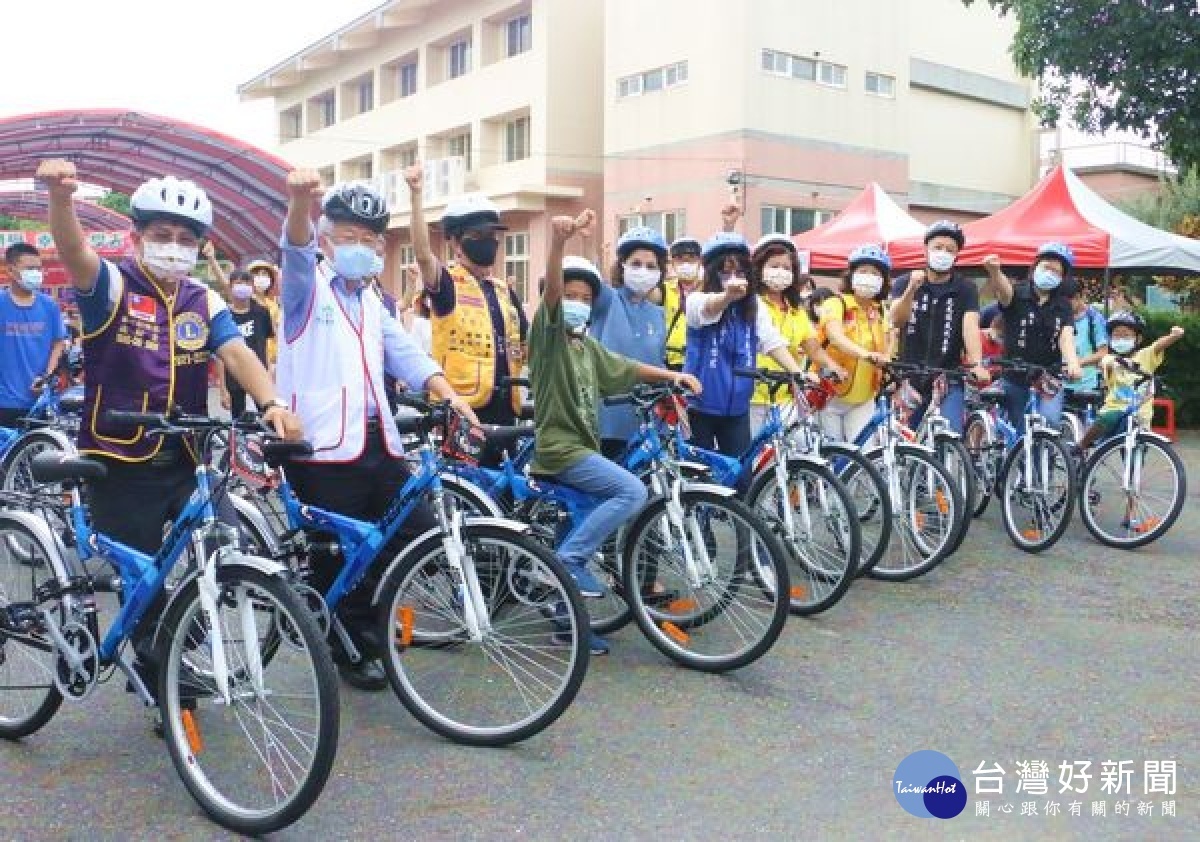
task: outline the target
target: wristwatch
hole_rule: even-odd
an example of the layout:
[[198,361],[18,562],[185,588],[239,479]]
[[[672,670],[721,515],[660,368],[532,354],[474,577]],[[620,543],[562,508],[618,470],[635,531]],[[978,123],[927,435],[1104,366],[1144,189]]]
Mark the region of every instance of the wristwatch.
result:
[[287,407],[283,402],[276,398],[273,398],[265,403],[261,408],[262,415],[265,415],[271,408],[278,407],[286,411]]

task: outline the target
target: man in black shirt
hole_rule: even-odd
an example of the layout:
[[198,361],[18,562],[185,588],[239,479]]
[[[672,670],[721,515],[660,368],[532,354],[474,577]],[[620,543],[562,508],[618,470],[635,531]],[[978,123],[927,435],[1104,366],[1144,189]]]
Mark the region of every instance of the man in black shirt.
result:
[[[890,322],[900,335],[900,361],[944,369],[959,369],[964,359],[978,381],[985,383],[990,379],[987,369],[981,365],[982,353],[979,320],[978,292],[973,282],[954,271],[954,263],[966,240],[959,225],[943,219],[930,226],[924,236],[928,269],[915,271],[896,280],[893,286]],[[950,381],[940,409],[953,430],[961,433],[964,419],[964,400],[962,383]],[[930,378],[916,378],[913,384],[926,398],[926,405],[919,408],[913,418],[914,425],[924,415],[931,383]]]
[[[249,272],[240,269],[230,276],[230,312],[247,345],[256,355],[267,368],[267,341],[275,337],[270,313],[254,300],[253,280]],[[226,374],[221,379],[221,404],[236,418],[243,414],[246,408],[246,391]]]
[[[1039,249],[1027,280],[1015,284],[1002,272],[999,258],[991,254],[983,260],[989,275],[989,284],[1001,307],[1005,324],[1006,356],[1011,359],[1046,368],[1056,375],[1065,363],[1067,379],[1078,380],[1083,375],[1076,351],[1074,336],[1074,317],[1070,300],[1074,287],[1070,275],[1075,257],[1068,245],[1048,242]],[[1024,414],[1031,384],[1028,378],[1011,372],[1003,380],[1008,417],[1020,433],[1024,428]],[[1054,395],[1038,394],[1037,411],[1056,429],[1061,420],[1065,392],[1060,387]]]

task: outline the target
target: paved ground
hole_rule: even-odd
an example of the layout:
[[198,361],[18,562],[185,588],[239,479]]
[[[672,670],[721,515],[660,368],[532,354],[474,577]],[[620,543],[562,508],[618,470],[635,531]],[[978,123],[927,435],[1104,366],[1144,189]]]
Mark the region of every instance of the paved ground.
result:
[[[335,775],[312,813],[277,839],[880,839],[1200,839],[1200,739],[1195,676],[1200,665],[1193,583],[1200,529],[1195,490],[1175,531],[1150,549],[1126,555],[1107,550],[1075,527],[1054,551],[1037,558],[1012,550],[993,511],[974,526],[962,551],[932,575],[906,585],[858,582],[840,605],[821,618],[792,621],[776,649],[764,660],[732,677],[691,674],[664,661],[632,628],[616,636],[613,656],[595,661],[575,706],[549,731],[516,748],[490,751],[455,747],[424,731],[389,694],[366,696],[344,689],[342,739]],[[45,730],[20,744],[0,745],[0,839],[226,839],[202,817],[176,777],[163,745],[150,734],[146,717],[113,682],[83,707],[67,707]],[[903,757],[920,749],[937,749],[955,760],[971,794],[964,814],[945,822],[905,814],[892,794],[892,776]],[[1050,768],[1049,796],[1014,795],[1017,761],[1044,760]],[[1144,796],[1143,761],[1177,761],[1176,795]],[[1100,793],[1100,764],[1110,760],[1133,760],[1132,796]],[[1080,796],[1057,796],[1060,763],[1092,760],[1090,789]],[[1004,795],[975,795],[974,769],[997,762],[1005,769]],[[1193,487],[1200,489],[1200,437],[1185,441]],[[1161,817],[1161,801],[1174,798],[1177,816]],[[1059,801],[1062,816],[1044,816],[1046,800]],[[1107,817],[1091,817],[1093,800],[1106,802]],[[1022,801],[1035,801],[1039,816],[1021,816]],[[992,816],[976,816],[976,801],[989,800]],[[1138,816],[1138,801],[1153,802],[1153,817]],[[1082,802],[1082,817],[1068,816],[1070,800]],[[1114,814],[1121,800],[1132,802],[1129,816]]]

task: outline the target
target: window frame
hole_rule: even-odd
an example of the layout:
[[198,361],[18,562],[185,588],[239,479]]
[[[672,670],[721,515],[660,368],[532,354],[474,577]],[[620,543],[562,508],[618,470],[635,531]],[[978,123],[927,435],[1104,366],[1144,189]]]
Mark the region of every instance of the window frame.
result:
[[[400,63],[397,68],[397,99],[404,98],[415,95],[418,91],[418,64],[419,58],[414,60]],[[407,78],[411,69],[411,90],[407,90]]]
[[[882,98],[891,99],[895,99],[896,82],[895,77],[875,71],[866,71],[864,78],[864,89],[867,94]],[[878,82],[881,80],[886,80],[889,90],[885,92],[878,89]],[[872,90],[869,84],[873,78],[876,80],[876,89]]]
[[[469,36],[452,41],[446,48],[447,61],[446,70],[446,80],[448,81],[463,77],[471,72],[471,40]],[[461,67],[460,72],[455,72],[456,64],[455,59],[457,51],[461,60]]]
[[504,121],[504,150],[503,163],[512,163],[518,161],[526,160],[532,156],[531,151],[531,118],[526,114]]
[[[525,12],[507,20],[505,24],[505,58],[514,58],[525,53],[532,51],[532,16],[530,12]],[[514,41],[514,24],[517,28],[516,30],[517,50],[513,51]]]

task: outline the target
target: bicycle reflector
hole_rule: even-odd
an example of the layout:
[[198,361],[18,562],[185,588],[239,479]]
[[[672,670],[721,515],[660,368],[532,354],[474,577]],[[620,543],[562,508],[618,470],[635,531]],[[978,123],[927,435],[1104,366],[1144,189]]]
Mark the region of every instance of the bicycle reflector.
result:
[[684,438],[691,438],[691,429],[686,404],[680,395],[668,395],[657,402],[654,409],[656,416],[666,425],[678,428]]
[[248,485],[257,490],[269,490],[279,486],[279,472],[267,464],[261,442],[258,438],[233,431],[230,435],[230,443],[229,447],[231,471]]
[[451,412],[446,424],[442,445],[442,452],[449,459],[477,465],[486,445],[486,435],[482,430],[474,426],[456,412]]

